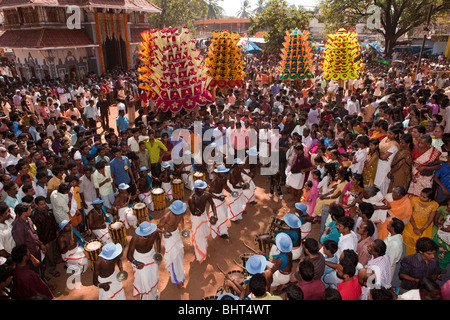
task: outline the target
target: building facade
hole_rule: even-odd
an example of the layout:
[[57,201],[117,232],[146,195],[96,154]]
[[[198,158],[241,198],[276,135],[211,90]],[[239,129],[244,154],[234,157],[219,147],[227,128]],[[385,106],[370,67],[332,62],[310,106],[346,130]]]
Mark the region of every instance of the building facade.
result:
[[75,78],[84,76],[90,73],[101,74],[114,69],[127,69],[135,67],[139,56],[139,43],[142,39],[140,33],[149,29],[149,13],[162,12],[160,9],[147,0],[0,0],[0,9],[3,16],[2,34],[0,38],[0,48],[13,49],[17,73],[22,78],[52,79],[68,77]]

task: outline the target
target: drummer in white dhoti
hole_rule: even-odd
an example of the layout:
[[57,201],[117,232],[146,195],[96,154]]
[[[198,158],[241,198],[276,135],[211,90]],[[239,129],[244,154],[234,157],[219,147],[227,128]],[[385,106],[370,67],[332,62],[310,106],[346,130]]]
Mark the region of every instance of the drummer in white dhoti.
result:
[[172,163],[168,162],[164,162],[161,166],[161,173],[159,177],[158,178],[161,183],[161,187],[164,189],[166,198],[169,202],[173,200],[173,195],[172,186],[171,182],[173,177],[171,169]]
[[140,300],[156,300],[159,294],[158,289],[158,280],[159,276],[158,271],[158,265],[154,259],[155,253],[161,254],[161,239],[156,225],[147,221],[144,221],[136,228],[135,233],[130,242],[128,249],[127,258],[132,264],[134,277],[133,288],[133,297],[139,296]]
[[152,180],[150,170],[146,166],[142,166],[140,169],[139,176],[136,183],[137,184],[137,188],[139,192],[139,196],[138,196],[140,201],[146,204],[150,211],[154,211],[154,207],[151,193],[152,185]]
[[279,290],[283,287],[282,286],[290,282],[291,275],[292,271],[292,250],[293,246],[291,238],[287,234],[283,233],[279,233],[275,238],[275,242],[280,254],[266,256],[268,266],[269,266],[272,271],[273,275],[273,281],[270,287],[274,288],[274,294],[279,294]]
[[194,186],[194,181],[193,177],[194,171],[194,165],[191,160],[193,160],[191,151],[187,150],[184,152],[183,159],[183,163],[180,165],[181,169],[181,177],[184,183],[186,188],[192,190]]
[[[228,219],[228,212],[229,208],[227,204],[226,199],[224,192],[224,189],[231,194],[231,189],[227,186],[228,179],[226,174],[230,170],[224,166],[226,165],[219,165],[215,170],[214,168],[215,175],[210,184],[209,192],[211,193],[217,212],[218,221],[215,225],[211,225],[211,236],[214,240],[218,235],[224,239],[229,238],[228,233],[227,223]],[[208,216],[211,217],[213,213],[212,207],[208,212]]]
[[247,200],[243,193],[244,182],[241,174],[243,169],[244,162],[240,158],[236,158],[232,167],[229,174],[228,186],[231,191],[231,196],[228,207],[229,207],[228,216],[229,220],[233,222],[237,222],[244,218],[242,216],[246,208],[247,204]]
[[124,271],[121,260],[123,249],[121,244],[108,243],[104,246],[95,263],[93,279],[93,284],[99,288],[99,300],[126,300],[126,296],[124,288],[121,281],[117,277],[119,273],[116,269],[116,264],[120,271]]
[[89,266],[89,262],[84,251],[82,246],[79,246],[77,242],[81,240],[74,237],[73,230],[69,220],[63,220],[59,225],[60,233],[57,239],[57,244],[63,260],[65,261],[67,266],[69,270],[80,270],[81,273],[83,273],[87,270]]
[[[278,230],[282,230],[279,232],[274,234],[275,238],[279,233],[284,233],[288,235],[292,240],[293,245],[292,252],[292,259],[295,260],[299,259],[302,251],[302,246],[301,227],[302,223],[298,216],[293,213],[289,213],[283,216],[283,220],[287,226],[277,225]],[[269,255],[275,255],[280,254],[280,251],[274,243],[271,248]]]
[[169,207],[159,221],[158,226],[158,231],[162,233],[162,242],[165,249],[164,258],[166,268],[170,275],[171,283],[181,288],[183,287],[185,279],[185,272],[183,263],[184,257],[184,247],[183,242],[180,236],[179,226],[181,229],[184,237],[189,237],[189,232],[185,229],[184,216],[188,205],[180,200],[175,200]]
[[137,217],[134,215],[132,207],[130,207],[131,198],[131,194],[129,194],[128,190],[130,185],[122,183],[118,187],[119,193],[116,197],[113,205],[113,209],[117,212],[121,221],[124,222],[127,229],[131,227],[137,228]]
[[104,201],[99,198],[94,198],[92,202],[92,209],[87,212],[86,217],[88,229],[88,235],[91,231],[96,237],[96,238],[106,244],[107,243],[112,242],[111,236],[108,229],[108,225],[112,220],[112,216],[108,216],[107,213],[102,211],[102,208]]
[[[189,208],[191,213],[190,218],[191,218],[192,226],[191,241],[194,247],[196,258],[200,263],[204,261],[207,255],[208,239],[210,235],[210,223],[214,225],[217,223],[217,211],[211,194],[205,191],[207,184],[204,180],[195,180],[194,185],[193,192],[188,201]],[[209,203],[213,211],[213,217],[208,221],[206,204]]]

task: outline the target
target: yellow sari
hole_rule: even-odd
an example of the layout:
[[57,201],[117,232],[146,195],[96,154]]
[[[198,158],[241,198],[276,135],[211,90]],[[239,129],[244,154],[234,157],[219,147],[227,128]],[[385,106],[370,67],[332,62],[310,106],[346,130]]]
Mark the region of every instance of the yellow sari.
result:
[[[410,199],[412,207],[412,218],[413,218],[417,228],[422,228],[426,224],[430,217],[431,213],[437,210],[439,206],[437,202],[433,200],[428,202],[421,201],[419,197],[415,196]],[[405,256],[417,253],[416,252],[416,243],[419,238],[423,237],[427,237],[432,238],[432,232],[433,222],[423,232],[420,236],[414,233],[413,227],[410,220],[406,225],[403,234],[403,238],[405,246]]]

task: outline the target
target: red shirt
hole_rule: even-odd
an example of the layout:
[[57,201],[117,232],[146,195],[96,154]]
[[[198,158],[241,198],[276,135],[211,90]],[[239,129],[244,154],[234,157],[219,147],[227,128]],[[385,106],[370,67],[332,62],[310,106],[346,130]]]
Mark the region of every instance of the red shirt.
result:
[[342,282],[337,285],[337,289],[341,295],[342,300],[356,300],[360,297],[362,292],[361,285],[360,285],[356,276],[353,276],[353,277],[350,281],[346,282]]

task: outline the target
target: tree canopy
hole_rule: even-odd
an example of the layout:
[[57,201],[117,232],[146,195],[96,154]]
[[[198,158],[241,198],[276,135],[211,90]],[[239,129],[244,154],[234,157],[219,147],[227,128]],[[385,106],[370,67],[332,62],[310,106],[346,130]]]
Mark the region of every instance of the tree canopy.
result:
[[308,30],[309,20],[313,15],[301,8],[289,7],[287,2],[284,0],[269,0],[265,9],[254,17],[250,18],[251,22],[251,26],[249,29],[249,34],[253,36],[256,32],[265,30],[266,32],[264,36],[266,43],[266,51],[270,53],[276,53],[281,49],[287,31],[295,29]]
[[319,5],[320,15],[326,24],[329,31],[334,31],[342,27],[349,29],[359,23],[366,23],[368,18],[373,15],[373,11],[368,11],[369,6],[374,5],[380,8],[380,27],[372,30],[378,32],[385,40],[385,55],[391,56],[398,39],[414,28],[421,26],[427,20],[428,12],[432,4],[432,15],[435,16],[440,13],[446,13],[450,12],[450,1],[446,0],[320,0]]

